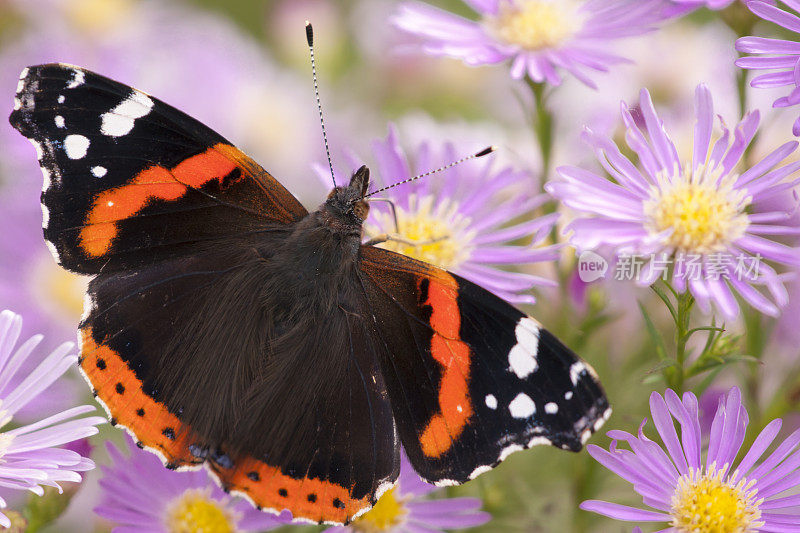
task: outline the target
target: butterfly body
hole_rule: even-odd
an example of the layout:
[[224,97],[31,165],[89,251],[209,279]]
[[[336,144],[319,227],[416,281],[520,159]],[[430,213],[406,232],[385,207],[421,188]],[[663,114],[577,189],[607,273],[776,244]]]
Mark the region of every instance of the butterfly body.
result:
[[368,510],[397,480],[401,445],[421,477],[440,486],[464,483],[499,464],[513,452],[541,444],[577,451],[611,413],[594,371],[532,318],[472,282],[431,265],[362,242],[362,225],[368,214],[369,173],[364,166],[354,173],[348,185],[334,188],[320,208],[310,214],[277,180],[221,136],[185,114],[148,95],[78,67],[53,63],[23,70],[10,123],[34,143],[45,180],[42,195],[44,237],[56,259],[66,269],[92,276],[80,328],[81,370],[114,423],[126,428],[141,446],[158,454],[168,468],[209,468],[221,485],[268,511],[291,510],[297,520],[346,524]]

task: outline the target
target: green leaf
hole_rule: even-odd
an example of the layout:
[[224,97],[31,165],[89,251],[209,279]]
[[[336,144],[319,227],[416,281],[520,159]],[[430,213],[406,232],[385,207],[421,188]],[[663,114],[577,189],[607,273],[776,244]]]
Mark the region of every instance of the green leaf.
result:
[[59,494],[58,490],[53,487],[44,487],[44,496],[31,495],[22,514],[28,525],[26,533],[35,533],[58,519],[67,507],[75,491],[73,487],[66,488],[63,493]]
[[[693,328],[686,332],[686,333],[680,341],[685,342],[694,334],[701,331],[717,332],[721,333],[725,332],[725,327],[705,326],[703,327],[699,327]],[[713,338],[713,335],[709,335],[709,338]]]
[[662,336],[651,319],[646,309],[642,303],[638,302],[639,307],[644,319],[649,334],[655,346],[656,353],[659,359],[663,361],[668,359],[666,347]]
[[677,313],[673,305],[668,296],[658,285],[654,283],[650,287],[653,291],[665,304],[673,319],[676,324],[678,323],[678,318]]
[[693,364],[689,368],[686,373],[687,377],[693,377],[713,369],[737,363],[760,363],[761,361],[757,358],[749,355],[741,354],[735,355],[722,356],[711,355],[703,359],[699,359]]

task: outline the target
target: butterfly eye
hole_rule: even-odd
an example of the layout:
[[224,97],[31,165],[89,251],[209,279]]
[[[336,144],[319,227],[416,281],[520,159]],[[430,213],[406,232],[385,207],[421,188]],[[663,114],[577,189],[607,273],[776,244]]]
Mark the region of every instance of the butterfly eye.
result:
[[370,206],[367,202],[363,201],[359,201],[354,205],[353,210],[354,214],[361,220],[366,220],[368,215]]

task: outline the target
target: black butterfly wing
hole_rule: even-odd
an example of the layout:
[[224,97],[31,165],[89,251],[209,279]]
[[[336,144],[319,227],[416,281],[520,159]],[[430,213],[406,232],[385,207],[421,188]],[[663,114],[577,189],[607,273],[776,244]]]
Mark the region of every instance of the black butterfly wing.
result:
[[316,313],[311,305],[305,318],[284,323],[274,317],[279,311],[264,302],[279,291],[270,283],[276,276],[266,251],[273,246],[250,237],[240,241],[219,242],[207,250],[198,249],[190,256],[167,260],[143,269],[99,274],[90,284],[91,310],[81,326],[83,369],[114,422],[129,429],[140,445],[159,454],[170,469],[205,464],[225,489],[245,495],[258,507],[275,511],[289,508],[297,519],[315,522],[343,523],[368,510],[399,474],[399,443],[378,362],[362,312],[355,307],[348,312]]
[[266,226],[291,223],[308,214],[301,204],[260,166],[218,134],[182,112],[146,94],[82,68],[61,64],[31,66],[22,71],[10,123],[34,144],[44,177],[42,201],[44,235],[57,261],[67,269],[86,274],[135,267],[163,257],[174,257],[198,241],[262,230]]
[[[183,113],[139,91],[77,67],[53,63],[24,69],[10,122],[34,143],[44,177],[42,199],[45,239],[64,268],[93,275],[81,327],[81,367],[114,422],[127,428],[141,445],[157,453],[169,468],[208,465],[226,489],[242,493],[259,506],[278,511],[287,507],[300,519],[342,523],[365,511],[396,477],[399,466],[396,432],[377,363],[358,313],[344,317],[312,316],[288,329],[268,312],[277,308],[262,297],[276,291],[272,255],[306,211],[272,176],[219,135]],[[332,347],[329,338],[340,338],[341,346]]]
[[535,321],[496,296],[466,280],[435,267],[386,250],[363,245],[360,266],[362,282],[382,345],[381,365],[401,440],[413,466],[424,479],[440,485],[464,483],[500,463],[512,452],[545,443],[576,452],[610,415],[609,404],[593,370]]

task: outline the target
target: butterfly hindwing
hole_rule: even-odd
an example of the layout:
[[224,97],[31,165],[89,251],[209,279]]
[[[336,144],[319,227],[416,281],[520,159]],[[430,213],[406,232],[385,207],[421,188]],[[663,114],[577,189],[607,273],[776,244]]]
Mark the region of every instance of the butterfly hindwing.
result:
[[592,369],[536,322],[499,298],[464,279],[427,264],[381,249],[365,246],[361,250],[361,279],[384,347],[381,365],[403,445],[414,468],[428,481],[442,485],[464,483],[499,463],[510,453],[539,444],[549,444],[576,452],[610,414],[608,403]]
[[51,64],[28,67],[22,73],[10,123],[33,142],[44,177],[42,201],[44,235],[56,259],[66,268],[83,273],[136,267],[144,262],[183,253],[186,245],[204,240],[262,230],[270,224],[285,224],[300,219],[307,213],[300,203],[261,167],[218,134],[187,115],[149,95],[79,67],[62,64]]
[[248,236],[197,247],[189,255],[122,272],[102,272],[90,283],[87,314],[81,326],[83,340],[81,366],[115,422],[129,429],[141,445],[158,453],[171,468],[206,464],[226,489],[243,494],[260,507],[277,511],[290,507],[296,518],[319,522],[346,522],[369,508],[397,477],[399,467],[399,446],[390,407],[366,323],[356,301],[347,312],[319,312],[304,299],[294,304],[305,311],[305,318],[283,323],[269,297],[281,293],[277,286],[285,284],[270,253],[286,238],[276,234],[268,238]]

